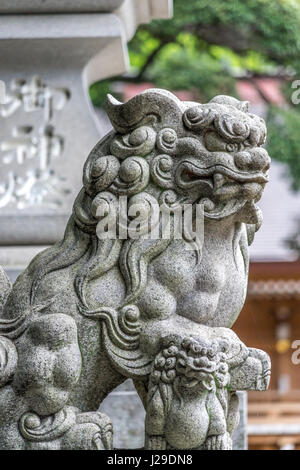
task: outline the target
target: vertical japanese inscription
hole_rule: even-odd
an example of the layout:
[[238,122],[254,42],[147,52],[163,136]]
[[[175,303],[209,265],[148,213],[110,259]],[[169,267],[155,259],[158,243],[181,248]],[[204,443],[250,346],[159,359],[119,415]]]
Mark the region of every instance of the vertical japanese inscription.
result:
[[53,161],[63,155],[64,145],[64,138],[56,130],[54,122],[54,112],[60,112],[65,106],[70,97],[68,89],[51,87],[42,81],[38,76],[34,76],[31,80],[25,80],[21,79],[12,81],[9,90],[5,93],[5,83],[0,81],[0,115],[4,120],[19,112],[30,113],[38,112],[42,114],[40,125],[18,125],[11,128],[11,133],[0,140],[0,162],[9,169],[4,180],[0,182],[0,207],[14,206],[20,209],[35,206],[49,207],[54,209],[62,205],[64,195],[70,193],[70,189],[66,187],[65,182],[66,178],[56,173],[52,166]]

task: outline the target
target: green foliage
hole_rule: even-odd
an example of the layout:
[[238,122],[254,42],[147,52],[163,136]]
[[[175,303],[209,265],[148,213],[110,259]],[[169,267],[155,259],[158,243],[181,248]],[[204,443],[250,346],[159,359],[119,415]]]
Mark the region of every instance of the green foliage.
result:
[[284,109],[273,106],[269,110],[269,114],[267,120],[268,134],[267,149],[272,158],[288,164],[292,185],[293,190],[300,190],[300,148],[299,141],[300,119],[300,113],[294,109]]
[[[197,36],[202,38],[211,44],[219,44],[227,46],[238,52],[245,52],[249,50],[254,50],[263,54],[268,58],[277,62],[290,64],[292,60],[294,66],[299,67],[298,59],[300,50],[299,24],[300,20],[300,0],[228,0],[224,1],[216,0],[194,0],[190,1],[174,0],[174,17],[169,20],[157,20],[148,25],[143,26],[142,29],[148,31],[155,37],[163,39],[172,38],[184,30],[191,31]],[[134,41],[139,39],[134,37]]]
[[[174,17],[168,20],[157,20],[145,25],[141,25],[129,45],[131,68],[129,74],[96,84],[91,87],[91,95],[94,105],[103,106],[106,94],[110,92],[114,94],[114,81],[125,81],[133,83],[150,82],[155,86],[175,90],[192,90],[194,95],[201,101],[206,101],[216,94],[227,94],[236,95],[235,82],[237,76],[269,75],[274,76],[281,72],[295,72],[295,79],[300,72],[300,0],[174,0]],[[300,157],[299,152],[300,106],[293,106],[290,99],[292,90],[289,81],[284,87],[283,91],[291,108],[283,110],[274,107],[270,109],[268,120],[269,135],[268,148],[272,157],[288,164],[294,189],[300,189]]]
[[90,86],[89,93],[90,93],[90,97],[94,106],[98,107],[102,107],[105,102],[106,96],[107,94],[111,92],[111,88],[110,85],[111,81],[109,80],[103,80],[103,81],[95,83],[94,84]]
[[175,90],[184,90],[186,89],[193,90],[195,95],[198,95],[200,101],[207,101],[217,94],[227,94],[236,95],[235,86],[235,80],[224,72],[224,67],[220,61],[215,60],[206,52],[201,53],[176,44],[168,44],[161,53],[160,60],[154,63],[148,72],[150,81],[154,82],[157,87]]

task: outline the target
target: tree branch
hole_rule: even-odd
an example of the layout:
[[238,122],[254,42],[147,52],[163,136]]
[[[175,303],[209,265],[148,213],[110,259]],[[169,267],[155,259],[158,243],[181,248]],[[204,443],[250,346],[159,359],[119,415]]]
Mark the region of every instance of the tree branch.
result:
[[250,77],[246,78],[253,86],[259,95],[263,100],[265,103],[269,105],[272,104],[268,97],[265,94],[260,88],[253,77]]
[[141,81],[147,69],[151,64],[157,55],[165,45],[169,43],[171,41],[163,40],[165,41],[161,41],[157,48],[154,50],[152,52],[148,57],[145,62],[141,69],[136,77],[137,81]]
[[297,58],[296,54],[277,54],[272,50],[268,48],[264,44],[264,37],[259,40],[263,47],[258,47],[257,40],[255,42],[255,37],[257,39],[257,35],[254,24],[251,29],[243,31],[234,24],[213,24],[209,25],[197,24],[188,24],[181,28],[185,31],[195,35],[202,39],[210,45],[216,45],[228,47],[238,54],[246,53],[250,49],[257,50],[267,55],[269,59],[270,59],[277,63],[280,63],[289,59],[292,60]]

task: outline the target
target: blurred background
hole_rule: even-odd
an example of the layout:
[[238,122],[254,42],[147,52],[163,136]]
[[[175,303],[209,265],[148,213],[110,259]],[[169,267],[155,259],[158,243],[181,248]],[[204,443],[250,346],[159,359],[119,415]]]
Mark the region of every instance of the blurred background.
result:
[[300,0],[222,0],[174,0],[174,15],[172,19],[156,20],[149,24],[140,26],[129,44],[131,68],[127,74],[93,84],[90,88],[90,96],[95,107],[103,135],[111,128],[103,109],[106,93],[111,93],[121,101],[126,101],[136,94],[148,88],[159,87],[168,89],[184,100],[206,102],[218,94],[228,94],[251,103],[252,112],[259,114],[266,120],[268,130],[267,149],[273,161],[270,173],[270,181],[259,204],[263,212],[264,222],[251,249],[251,262],[247,302],[233,329],[248,346],[264,349],[270,354],[272,362],[272,377],[269,391],[262,393],[249,392],[248,401],[248,419],[249,449],[300,449],[300,363],[300,354],[296,353],[300,346]]

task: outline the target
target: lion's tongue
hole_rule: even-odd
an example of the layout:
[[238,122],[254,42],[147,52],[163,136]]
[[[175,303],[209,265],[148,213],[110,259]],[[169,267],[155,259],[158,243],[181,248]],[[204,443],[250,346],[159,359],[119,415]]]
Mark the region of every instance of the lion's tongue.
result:
[[256,224],[261,223],[260,219],[261,215],[260,216],[261,211],[260,210],[255,204],[253,201],[248,201],[242,208],[239,213],[238,215],[240,223],[241,222],[243,222],[247,224]]

